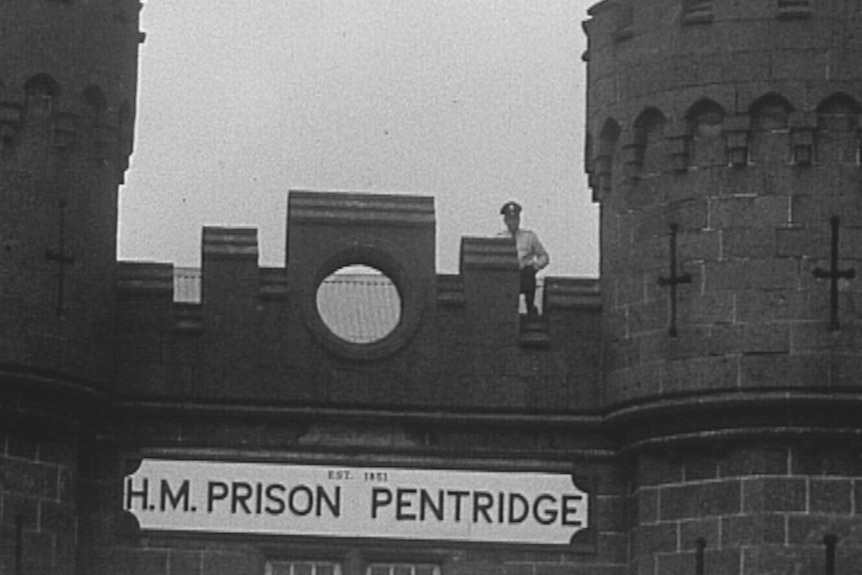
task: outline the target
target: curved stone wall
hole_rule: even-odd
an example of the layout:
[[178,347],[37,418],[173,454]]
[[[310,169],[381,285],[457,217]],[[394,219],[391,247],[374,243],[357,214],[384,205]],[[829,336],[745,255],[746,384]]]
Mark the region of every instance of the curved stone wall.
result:
[[136,88],[139,2],[17,0],[4,3],[0,29],[0,197],[4,206],[0,213],[0,320],[6,329],[0,339],[0,363],[17,371],[30,369],[38,376],[61,377],[104,383],[110,380],[116,255],[117,193],[132,150]]
[[[856,33],[862,23],[862,8],[839,2],[754,0],[744,3],[668,0],[646,2],[606,1],[593,6],[588,23],[588,136],[587,164],[594,195],[601,204],[602,293],[606,320],[606,404],[621,404],[682,394],[747,389],[859,389],[857,375],[862,367],[862,289],[857,278],[862,254],[862,191],[860,187],[860,113],[862,106],[862,42]],[[837,231],[837,262],[832,263],[833,226]],[[832,294],[832,269],[842,272]]]

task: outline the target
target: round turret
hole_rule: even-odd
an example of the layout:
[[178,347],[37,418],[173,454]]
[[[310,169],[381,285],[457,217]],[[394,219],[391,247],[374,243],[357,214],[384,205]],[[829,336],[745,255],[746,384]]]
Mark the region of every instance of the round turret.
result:
[[608,0],[595,5],[585,26],[588,36],[587,166],[594,195],[601,208],[601,283],[604,319],[604,403],[625,463],[632,522],[629,527],[629,568],[639,573],[808,573],[852,571],[859,550],[858,477],[862,472],[859,420],[862,416],[862,201],[859,118],[862,111],[862,9],[854,2],[794,0],[715,1],[711,0]]
[[[0,5],[0,466],[5,472],[0,498],[2,536],[6,551],[0,572],[70,574],[98,532],[112,532],[111,524],[95,521],[94,501],[117,486],[96,484],[93,479],[112,458],[103,445],[93,447],[113,375],[113,356],[117,213],[117,194],[132,149],[137,67],[139,3],[135,0],[4,0]],[[106,507],[118,499],[106,497]]]
[[135,0],[36,0],[4,1],[0,23],[0,195],[3,207],[0,218],[0,364],[10,371],[101,384],[110,379],[114,280],[116,257],[117,194],[132,148],[137,66],[139,3]]
[[862,24],[862,9],[853,3],[764,0],[731,3],[706,0],[605,1],[593,6],[588,23],[588,169],[595,198],[601,205],[601,269],[607,340],[606,402],[613,405],[671,396],[744,389],[859,389],[857,376],[862,366],[860,286],[862,247],[862,195],[860,191],[860,116],[862,97],[862,45],[856,35]]

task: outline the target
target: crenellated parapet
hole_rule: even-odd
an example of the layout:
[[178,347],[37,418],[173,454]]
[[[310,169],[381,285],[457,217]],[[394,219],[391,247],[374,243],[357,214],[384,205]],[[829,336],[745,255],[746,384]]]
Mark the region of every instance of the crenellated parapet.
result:
[[101,86],[93,83],[79,90],[74,86],[62,87],[52,76],[43,73],[31,77],[20,87],[6,85],[0,88],[0,165],[5,170],[39,171],[44,165],[53,165],[66,170],[75,165],[90,166],[95,170],[104,171],[117,183],[122,183],[133,147],[134,94],[118,95],[122,100],[109,101]]
[[[273,402],[389,405],[488,406],[558,410],[565,407],[588,409],[597,399],[598,365],[599,292],[596,280],[546,278],[541,317],[519,315],[519,271],[512,239],[467,237],[462,240],[460,274],[439,276],[435,271],[435,224],[432,198],[370,194],[291,192],[288,202],[287,267],[260,268],[256,230],[236,228],[204,228],[198,302],[174,302],[172,265],[122,261],[117,272],[119,377],[128,396],[194,397],[199,400],[270,398]],[[389,282],[399,306],[395,326],[367,340],[353,341],[339,331],[338,321],[349,321],[341,308],[329,313],[325,306],[335,301],[338,307],[366,289],[362,306],[375,309],[392,302],[381,282]],[[374,276],[350,275],[340,284],[333,272],[363,264],[381,273]],[[363,320],[372,331],[384,319],[370,315]],[[327,318],[336,313],[335,325]]]
[[[852,445],[847,461],[858,461],[862,396],[862,283],[862,164],[860,160],[862,101],[862,45],[855,39],[862,24],[862,13],[856,4],[802,0],[750,0],[742,3],[705,0],[607,0],[592,7],[585,29],[588,35],[587,167],[595,200],[601,204],[601,296],[603,304],[602,403],[626,461],[632,508],[637,509],[629,531],[628,569],[637,573],[710,572],[729,574],[783,570],[822,571],[823,548],[847,561],[858,553],[859,520],[817,504],[819,494],[806,488],[832,472],[799,463],[814,453],[829,453],[837,445]],[[768,498],[795,488],[804,504],[774,504]],[[846,474],[858,475],[857,465],[850,463]],[[761,485],[763,476],[782,477]]]
[[[38,169],[42,162],[60,158],[67,164],[74,158],[106,168],[121,182],[132,150],[136,99],[138,46],[144,37],[138,30],[138,13],[143,5],[136,0],[111,1],[102,0],[82,3],[45,1],[35,2],[5,2],[3,22],[0,26],[0,52],[17,56],[4,59],[0,70],[0,164],[6,169]],[[42,38],[42,42],[34,43],[33,38]],[[53,46],[63,46],[63,50],[55,50]]]
[[[0,572],[69,573],[84,562],[95,542],[112,529],[91,519],[97,499],[120,485],[98,485],[94,478],[103,462],[110,461],[113,447],[101,441],[110,422],[115,378],[115,345],[123,346],[134,336],[115,332],[116,297],[133,291],[155,301],[166,292],[151,272],[117,278],[116,249],[118,188],[123,179],[133,147],[136,101],[140,3],[136,0],[4,0],[0,9],[0,359],[0,465],[7,472],[0,497],[3,549],[0,555]],[[112,505],[117,498],[107,494],[104,506]],[[141,321],[157,322],[157,316],[140,316]],[[172,311],[168,291],[164,311]]]
[[[862,387],[846,374],[862,364],[862,357],[852,343],[862,331],[862,317],[856,311],[862,289],[852,273],[862,260],[857,239],[862,230],[860,114],[862,110],[862,47],[847,40],[862,21],[857,8],[818,3],[760,0],[739,4],[674,0],[631,2],[621,0],[598,3],[590,12],[588,61],[589,87],[587,164],[595,198],[602,204],[602,293],[606,318],[606,402],[611,405],[670,395],[767,386],[793,388]],[[797,365],[793,378],[777,375],[778,365]],[[628,32],[622,35],[613,33],[622,25]],[[819,370],[822,361],[836,368]]]
[[142,5],[136,0],[99,0],[72,2],[11,0],[3,3],[0,25],[0,194],[4,208],[0,212],[0,303],[0,323],[16,336],[0,338],[0,360],[14,365],[36,367],[101,386],[110,384],[114,362],[111,347],[115,281],[118,190],[132,150],[137,85],[138,13]]

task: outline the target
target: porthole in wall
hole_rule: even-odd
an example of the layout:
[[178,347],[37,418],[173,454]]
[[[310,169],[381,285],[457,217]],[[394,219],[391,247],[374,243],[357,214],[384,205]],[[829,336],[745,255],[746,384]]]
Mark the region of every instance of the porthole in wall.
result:
[[331,273],[317,286],[316,297],[317,310],[323,323],[333,335],[350,344],[365,345],[379,342],[391,334],[398,327],[402,313],[401,297],[397,286],[393,280],[380,270],[366,265],[347,265]]
[[409,342],[420,326],[430,282],[416,282],[399,259],[388,252],[375,247],[351,245],[337,251],[323,261],[315,273],[298,282],[294,288],[308,328],[317,341],[330,351],[346,358],[361,360],[380,359],[399,350]]

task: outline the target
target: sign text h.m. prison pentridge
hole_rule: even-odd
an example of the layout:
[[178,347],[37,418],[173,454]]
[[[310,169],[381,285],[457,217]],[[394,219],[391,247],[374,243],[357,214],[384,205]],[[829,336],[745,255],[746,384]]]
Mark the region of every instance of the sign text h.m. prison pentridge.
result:
[[401,468],[373,468],[151,459],[145,459],[136,472],[125,479],[124,508],[134,514],[143,530],[283,535],[545,545],[569,545],[575,534],[589,527],[589,496],[575,485],[570,474],[475,471]]

